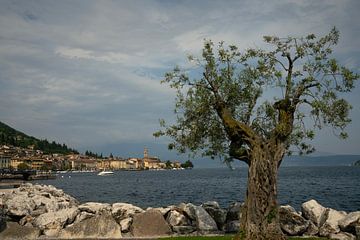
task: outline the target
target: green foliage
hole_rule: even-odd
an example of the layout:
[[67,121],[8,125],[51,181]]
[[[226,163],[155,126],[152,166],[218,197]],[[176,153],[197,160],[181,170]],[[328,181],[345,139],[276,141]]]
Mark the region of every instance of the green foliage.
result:
[[103,158],[102,154],[98,155],[100,154],[94,153],[91,151],[86,150],[85,155],[90,157],[99,158]]
[[189,168],[193,168],[194,167],[192,162],[189,160],[185,161],[187,162],[181,164],[181,167],[186,169]]
[[[168,125],[164,120],[160,120],[161,131],[154,133],[154,137],[168,136],[173,140],[169,145],[169,149],[175,149],[181,153],[189,152],[190,157],[199,154],[213,158],[218,157],[228,160],[234,158],[245,161],[254,146],[254,142],[261,138],[262,143],[282,144],[289,154],[292,146],[296,146],[300,154],[305,153],[310,153],[315,150],[309,143],[315,136],[316,130],[320,130],[325,126],[331,127],[340,138],[347,138],[345,128],[350,121],[349,114],[351,106],[343,97],[344,93],[350,92],[359,76],[340,64],[331,56],[333,46],[337,44],[339,39],[339,32],[334,27],[328,34],[322,37],[318,37],[313,34],[298,38],[293,37],[281,38],[273,36],[264,37],[265,42],[270,45],[270,50],[251,48],[240,52],[236,46],[225,46],[222,41],[217,47],[211,40],[205,40],[201,57],[189,56],[190,62],[195,65],[195,70],[176,67],[172,71],[165,74],[165,79],[161,82],[166,83],[176,90],[176,102],[175,106],[176,122]],[[272,95],[268,93],[271,88]]]
[[32,167],[25,163],[20,163],[17,167],[18,170],[30,170],[31,168]]
[[76,150],[69,148],[64,144],[59,144],[54,141],[50,142],[47,140],[40,140],[33,137],[25,134],[16,130],[1,122],[0,123],[0,145],[10,145],[18,147],[27,148],[34,145],[34,149],[42,151],[47,154],[56,153],[66,154],[71,153],[78,153]]
[[172,164],[169,160],[165,162],[166,168],[167,169],[171,169],[172,168]]

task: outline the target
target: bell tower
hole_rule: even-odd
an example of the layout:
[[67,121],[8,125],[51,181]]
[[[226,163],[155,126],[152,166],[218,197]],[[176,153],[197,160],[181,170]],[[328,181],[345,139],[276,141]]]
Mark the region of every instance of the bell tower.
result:
[[148,159],[148,150],[145,146],[144,151],[144,159]]

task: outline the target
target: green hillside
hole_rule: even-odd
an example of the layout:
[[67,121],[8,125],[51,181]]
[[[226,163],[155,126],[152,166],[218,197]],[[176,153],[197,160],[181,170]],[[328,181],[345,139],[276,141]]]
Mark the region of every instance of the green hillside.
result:
[[78,153],[76,150],[69,148],[64,144],[59,144],[54,141],[50,142],[47,140],[40,140],[34,137],[25,134],[1,122],[0,123],[0,145],[10,145],[18,147],[26,148],[33,145],[35,150],[41,150],[45,153],[49,154],[50,153],[60,153],[65,154],[72,153]]

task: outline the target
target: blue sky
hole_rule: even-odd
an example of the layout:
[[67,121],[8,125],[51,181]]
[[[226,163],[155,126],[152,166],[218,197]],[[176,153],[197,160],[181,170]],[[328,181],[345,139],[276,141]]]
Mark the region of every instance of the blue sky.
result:
[[[111,153],[122,156],[141,156],[144,146],[149,146],[151,155],[156,155],[164,159],[177,158],[176,154],[166,151],[167,139],[154,139],[152,133],[158,129],[158,118],[173,119],[174,91],[159,83],[165,72],[171,70],[175,64],[185,64],[187,54],[199,54],[204,38],[236,45],[241,49],[249,47],[263,46],[262,39],[263,35],[300,36],[310,33],[325,34],[335,25],[341,32],[340,42],[335,49],[335,56],[346,66],[358,72],[360,64],[359,44],[360,40],[360,0],[312,0],[244,1],[90,1],[8,1],[0,0],[0,120],[30,135],[60,142],[83,151],[87,149],[107,154]],[[335,153],[360,154],[360,91],[358,86],[347,98],[353,105],[352,117],[353,123],[349,126],[350,138],[342,142],[334,137],[330,129],[326,129],[318,135],[314,143],[320,152]]]

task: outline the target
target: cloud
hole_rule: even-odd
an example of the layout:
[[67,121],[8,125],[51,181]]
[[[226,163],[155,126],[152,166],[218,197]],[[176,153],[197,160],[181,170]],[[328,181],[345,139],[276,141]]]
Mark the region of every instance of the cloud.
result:
[[[355,0],[305,1],[288,0],[266,1],[220,1],[151,1],[28,1],[0,1],[0,105],[1,119],[20,129],[33,135],[71,144],[75,147],[98,146],[108,143],[152,141],[151,133],[156,130],[159,118],[174,119],[172,111],[175,93],[160,82],[165,72],[171,70],[175,64],[185,65],[187,54],[199,54],[205,37],[217,42],[223,40],[229,44],[236,44],[242,49],[249,47],[262,46],[262,35],[301,35],[314,32],[320,35],[329,31],[332,26],[337,26],[342,33],[341,41],[336,51],[337,56],[350,66],[357,68],[360,62],[359,52],[357,48],[360,36],[358,9],[360,2]],[[354,114],[355,121],[360,118],[359,114]]]

